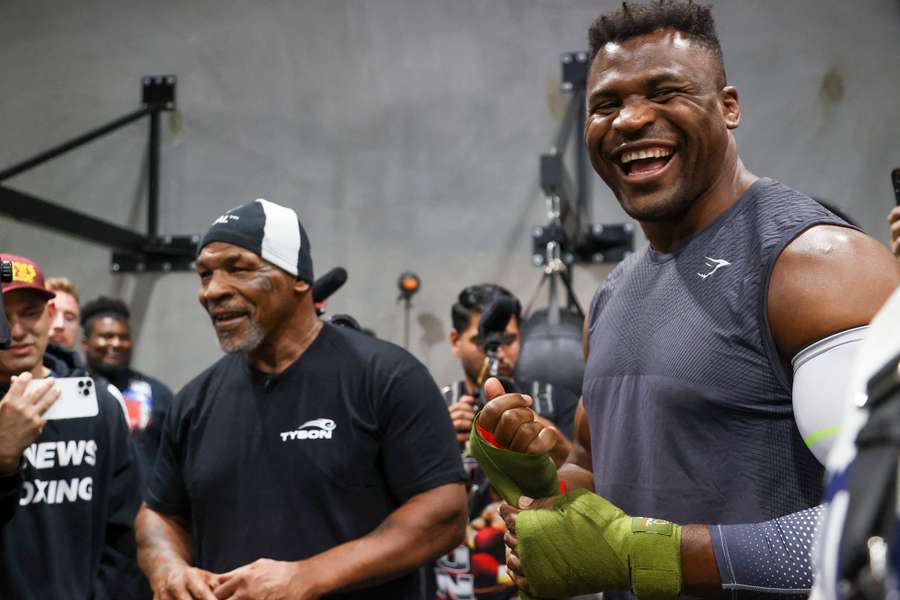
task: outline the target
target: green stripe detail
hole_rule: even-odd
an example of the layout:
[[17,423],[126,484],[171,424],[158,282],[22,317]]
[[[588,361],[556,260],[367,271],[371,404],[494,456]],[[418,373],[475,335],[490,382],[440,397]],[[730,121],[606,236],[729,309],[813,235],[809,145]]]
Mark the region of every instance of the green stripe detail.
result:
[[813,446],[817,442],[836,434],[840,432],[840,426],[833,426],[811,433],[803,438],[804,443],[809,447]]

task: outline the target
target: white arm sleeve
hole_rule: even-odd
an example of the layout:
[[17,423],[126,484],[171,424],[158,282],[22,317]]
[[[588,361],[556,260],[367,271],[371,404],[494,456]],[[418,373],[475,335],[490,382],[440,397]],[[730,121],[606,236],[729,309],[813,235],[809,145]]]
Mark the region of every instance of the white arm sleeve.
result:
[[868,327],[864,326],[839,332],[816,342],[805,348],[791,360],[794,373],[792,396],[793,411],[797,425],[805,443],[823,465],[839,431],[850,392],[850,375],[857,351]]

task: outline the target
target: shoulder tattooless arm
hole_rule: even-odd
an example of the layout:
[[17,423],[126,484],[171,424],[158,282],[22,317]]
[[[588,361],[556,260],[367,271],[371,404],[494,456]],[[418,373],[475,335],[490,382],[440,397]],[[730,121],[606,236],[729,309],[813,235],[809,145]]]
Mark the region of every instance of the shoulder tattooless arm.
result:
[[792,401],[796,423],[805,443],[823,465],[838,433],[850,392],[850,375],[857,351],[868,327],[863,326],[836,333],[807,346],[792,359],[793,374]]

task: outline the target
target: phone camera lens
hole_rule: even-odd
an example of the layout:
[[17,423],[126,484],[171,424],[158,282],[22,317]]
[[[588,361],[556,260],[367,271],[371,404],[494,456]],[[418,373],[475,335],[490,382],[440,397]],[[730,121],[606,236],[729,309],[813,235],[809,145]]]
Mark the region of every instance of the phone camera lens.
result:
[[85,382],[84,381],[80,381],[79,380],[78,385],[79,388],[83,388],[85,386]]
[[86,383],[86,386],[89,388],[93,386],[93,382],[92,380],[88,380]]

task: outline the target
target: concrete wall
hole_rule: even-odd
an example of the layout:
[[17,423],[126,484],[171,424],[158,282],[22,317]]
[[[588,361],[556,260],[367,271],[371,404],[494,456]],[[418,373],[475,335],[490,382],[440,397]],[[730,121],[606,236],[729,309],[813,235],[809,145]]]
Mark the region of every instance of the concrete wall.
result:
[[[566,99],[558,90],[560,52],[583,48],[588,22],[613,1],[481,0],[162,1],[158,2],[9,0],[0,5],[2,87],[0,165],[5,166],[137,107],[142,74],[178,74],[179,125],[164,128],[161,231],[173,234],[200,232],[225,209],[260,196],[297,208],[310,233],[317,273],[342,264],[351,276],[330,307],[334,312],[349,312],[386,339],[402,341],[403,314],[396,300],[396,276],[406,268],[420,273],[424,287],[414,303],[412,349],[442,382],[459,374],[447,344],[449,305],[462,285],[485,280],[501,282],[527,300],[540,276],[529,263],[529,226],[544,222],[543,202],[537,186],[537,156],[551,145]],[[742,92],[744,119],[737,138],[749,168],[845,207],[875,237],[888,239],[884,218],[893,201],[887,174],[900,163],[900,70],[900,7],[895,0],[790,0],[733,0],[714,3],[730,79]],[[102,293],[119,294],[134,305],[139,335],[135,365],[178,387],[220,355],[210,325],[194,299],[196,284],[193,274],[125,276],[109,274],[109,250],[0,217],[0,248],[36,258],[49,274],[66,274],[78,282],[88,300]],[[144,227],[145,126],[141,124],[10,181],[10,185],[118,223]],[[622,221],[625,217],[599,180],[594,191],[597,221]],[[584,304],[607,269],[577,270],[577,286]]]

